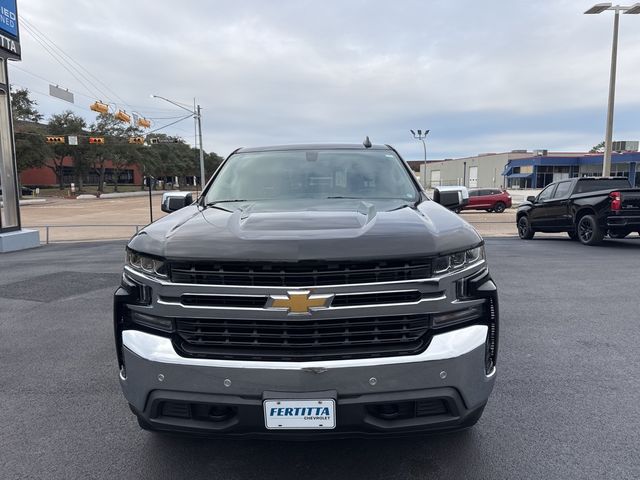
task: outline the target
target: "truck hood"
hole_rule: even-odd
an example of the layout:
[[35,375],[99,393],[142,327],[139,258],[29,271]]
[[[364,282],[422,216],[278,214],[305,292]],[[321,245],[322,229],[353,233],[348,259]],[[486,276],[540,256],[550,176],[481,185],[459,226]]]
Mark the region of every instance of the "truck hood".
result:
[[148,226],[131,239],[129,247],[139,252],[160,256],[172,260],[224,260],[265,261],[340,260],[392,258],[435,255],[468,248],[478,244],[482,239],[475,229],[454,213],[434,202],[427,200],[416,206],[400,200],[370,201],[342,199],[323,200],[323,202],[305,200],[293,202],[272,201],[227,203],[205,208],[195,204],[167,216]]

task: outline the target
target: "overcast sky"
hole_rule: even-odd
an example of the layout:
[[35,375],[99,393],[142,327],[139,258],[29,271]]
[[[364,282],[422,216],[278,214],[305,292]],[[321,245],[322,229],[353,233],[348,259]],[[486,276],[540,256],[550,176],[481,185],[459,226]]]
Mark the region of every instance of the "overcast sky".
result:
[[[204,149],[226,155],[237,147],[302,142],[360,142],[368,134],[374,143],[392,143],[407,160],[422,159],[422,144],[412,139],[408,129],[429,128],[427,158],[438,159],[516,149],[585,150],[604,138],[613,14],[582,15],[596,1],[568,0],[538,0],[376,1],[356,0],[276,1],[56,0],[17,0],[21,15],[26,21],[21,30],[23,61],[11,66],[11,83],[31,89],[45,117],[69,107],[92,122],[96,115],[87,108],[96,97],[153,118],[156,129],[183,112],[148,95],[153,93],[189,104],[195,96],[203,108]],[[640,139],[640,16],[621,15],[614,141]],[[107,85],[75,78],[37,43],[26,22],[37,28],[72,58]],[[48,81],[75,92],[76,106],[48,97]],[[188,120],[162,131],[181,136],[193,144],[194,121]]]

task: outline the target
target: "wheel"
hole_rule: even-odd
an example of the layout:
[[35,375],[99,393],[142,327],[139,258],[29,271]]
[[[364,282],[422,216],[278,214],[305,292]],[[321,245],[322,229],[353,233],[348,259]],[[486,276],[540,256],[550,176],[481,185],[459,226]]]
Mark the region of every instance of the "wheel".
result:
[[609,229],[608,234],[610,238],[618,239],[622,239],[629,235],[631,232],[631,230],[623,229]]
[[456,208],[453,210],[456,214],[460,214],[462,210],[461,208]]
[[523,215],[518,219],[517,226],[519,237],[524,240],[529,240],[534,237],[535,231],[531,227],[530,223],[527,216]]
[[499,202],[497,203],[496,203],[493,209],[496,213],[503,213],[505,210],[506,206],[504,203],[500,202]]
[[578,240],[578,236],[576,232],[577,231],[568,231],[567,233],[571,240]]
[[579,219],[577,227],[577,233],[579,241],[584,244],[591,246],[596,245],[602,242],[604,235],[603,231],[598,224],[594,215],[585,215]]

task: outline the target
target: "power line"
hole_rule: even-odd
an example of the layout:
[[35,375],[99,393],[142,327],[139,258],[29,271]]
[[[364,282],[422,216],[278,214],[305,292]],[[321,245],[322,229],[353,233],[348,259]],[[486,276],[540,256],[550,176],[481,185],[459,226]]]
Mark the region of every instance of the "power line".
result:
[[[48,84],[60,85],[59,82],[46,78],[40,75],[16,65],[14,61],[9,64],[11,69],[16,69],[26,74],[43,81]],[[175,112],[175,110],[169,109],[160,109],[152,107],[151,108],[139,106],[140,109],[151,112],[164,113],[168,113]],[[95,95],[84,93],[74,89],[67,89],[71,92],[75,94],[86,98],[95,102],[96,98]],[[181,118],[177,116],[173,116],[171,117],[159,117],[155,118],[145,117],[153,120],[156,119],[168,119]],[[24,88],[35,91],[32,87],[22,86]],[[40,92],[44,95],[48,95],[47,94]]]
[[[54,59],[89,91],[92,95],[83,95],[94,100],[102,98],[117,106],[118,102],[127,107],[132,111],[137,110],[163,112],[168,112],[171,110],[150,108],[143,106],[138,106],[129,104],[119,95],[99,78],[82,65],[66,52],[30,21],[21,16],[20,17],[24,24],[27,31]],[[119,102],[112,101],[114,100],[106,91],[111,92]],[[35,76],[43,80],[56,84],[56,83],[33,74]],[[103,85],[103,90],[98,84]],[[90,88],[87,83],[92,86]],[[24,70],[27,73],[31,73]]]
[[[101,93],[104,98],[108,100],[113,100],[99,86],[80,70],[81,69],[85,71],[90,75],[95,78],[92,74],[76,61],[54,42],[49,37],[28,21],[21,17],[21,19],[28,32],[42,45],[42,42],[46,43],[52,51],[72,69],[92,86],[97,92]],[[116,97],[126,104],[120,97],[112,91]],[[74,63],[80,67],[81,68],[77,68]]]
[[162,129],[166,128],[186,119],[192,117],[192,115],[191,114],[180,118],[180,119],[163,126],[147,132],[147,135],[158,131]]
[[[38,90],[14,83],[11,83],[11,86],[16,87],[27,89],[30,93],[31,92],[50,98],[52,98],[61,102],[68,103],[66,100],[61,99],[57,97],[52,96],[49,94]],[[91,110],[87,107],[77,104],[73,103],[75,104],[71,104],[75,107],[91,112]]]
[[96,94],[96,92],[90,87],[72,70],[64,63],[52,49],[35,34],[29,30],[29,27],[25,25],[26,31],[30,33],[35,40],[49,53],[51,57],[55,60],[69,73],[88,91],[93,94],[97,99],[101,96]]

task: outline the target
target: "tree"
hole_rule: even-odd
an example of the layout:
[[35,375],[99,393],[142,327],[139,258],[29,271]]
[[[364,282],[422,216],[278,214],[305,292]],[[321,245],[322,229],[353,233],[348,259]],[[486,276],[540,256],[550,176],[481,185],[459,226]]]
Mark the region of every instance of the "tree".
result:
[[43,115],[36,110],[37,102],[30,98],[30,93],[28,89],[24,88],[11,91],[12,111],[14,122],[17,120],[37,123],[43,119]]
[[589,153],[604,153],[605,143],[603,140],[602,142],[592,147]]
[[122,153],[119,144],[124,141],[128,128],[111,113],[100,113],[95,123],[91,125],[90,129],[93,135],[107,137],[105,145],[94,145],[89,147],[88,156],[93,168],[98,175],[98,192],[103,193],[106,173],[106,164],[108,160],[112,160],[117,156]]
[[17,168],[19,173],[29,168],[37,168],[45,165],[46,161],[52,154],[51,150],[44,139],[44,129],[38,123],[43,117],[36,108],[37,102],[30,98],[28,89],[18,89],[11,92],[12,112],[14,127],[16,152]]
[[[51,135],[58,135],[62,136],[73,135],[82,135],[86,127],[86,121],[81,117],[75,114],[72,111],[68,110],[60,114],[53,115],[48,123],[48,130]],[[62,144],[53,146],[54,156],[52,160],[54,165],[46,165],[53,170],[58,180],[60,190],[64,189],[63,166],[64,158],[68,156],[72,157],[74,161],[74,165],[77,173],[83,169],[81,164],[83,160],[85,149],[79,146],[70,146],[67,144]],[[80,182],[80,188],[82,188],[82,182]]]
[[39,168],[45,165],[47,160],[52,154],[51,148],[45,141],[42,132],[37,129],[30,129],[27,127],[21,127],[19,131],[16,127],[15,136],[15,140],[16,156],[18,173],[30,168]]
[[[205,153],[204,159],[205,161],[205,171],[208,179],[214,173],[223,161],[224,159],[214,152]],[[199,163],[199,156],[198,161]]]

